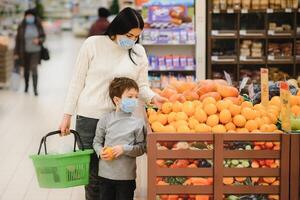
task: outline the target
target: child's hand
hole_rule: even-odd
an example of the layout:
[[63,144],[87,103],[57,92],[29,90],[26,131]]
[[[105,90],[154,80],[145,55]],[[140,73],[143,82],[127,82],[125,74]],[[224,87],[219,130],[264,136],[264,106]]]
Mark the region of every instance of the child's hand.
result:
[[120,156],[124,153],[124,150],[122,145],[118,145],[114,147],[113,148],[113,154],[115,158],[119,157]]
[[105,161],[110,160],[110,158],[109,154],[108,154],[102,150],[100,154],[100,156],[102,160],[107,160]]

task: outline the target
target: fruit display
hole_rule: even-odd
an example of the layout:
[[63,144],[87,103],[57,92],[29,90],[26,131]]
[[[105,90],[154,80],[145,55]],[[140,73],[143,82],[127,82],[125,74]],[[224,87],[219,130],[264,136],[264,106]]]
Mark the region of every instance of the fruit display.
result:
[[263,186],[267,186],[271,185],[276,186],[280,185],[280,182],[277,177],[224,177],[223,180],[223,184],[226,185],[234,186],[235,185],[241,185],[254,186],[259,185]]
[[161,195],[157,196],[156,200],[212,200],[212,197],[208,195],[188,195],[184,194],[186,195]]
[[213,180],[212,178],[194,177],[159,177],[157,178],[156,179],[156,184],[159,185],[175,185],[192,186],[208,186],[213,184]]
[[240,196],[234,195],[229,195],[224,199],[227,200],[278,200],[279,198],[279,196],[277,195],[263,195],[259,194],[261,195],[244,195]]
[[211,160],[203,159],[190,160],[186,159],[187,160],[179,159],[181,160],[177,159],[179,160],[157,160],[156,163],[158,167],[163,168],[211,168],[213,164],[213,163]]
[[227,159],[228,160],[224,160],[223,163],[224,167],[229,168],[279,168],[280,166],[280,162],[279,160],[269,159],[255,160],[251,160]]
[[224,149],[229,150],[280,150],[280,142],[229,142],[224,144]]
[[157,145],[157,149],[160,150],[212,150],[214,145],[209,142],[202,142],[198,141],[196,142],[158,142]]

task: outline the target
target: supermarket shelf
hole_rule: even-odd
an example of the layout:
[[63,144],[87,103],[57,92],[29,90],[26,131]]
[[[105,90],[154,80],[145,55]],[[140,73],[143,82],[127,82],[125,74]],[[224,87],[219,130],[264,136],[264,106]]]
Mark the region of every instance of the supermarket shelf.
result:
[[268,57],[268,64],[292,64],[294,63],[294,59],[293,57],[283,58],[282,59],[278,58]]
[[162,177],[171,176],[177,176],[179,173],[182,176],[194,176],[196,174],[204,174],[208,176],[213,176],[213,172],[212,168],[192,168],[188,170],[184,168],[177,168],[179,169],[173,168],[175,169],[167,168],[158,168],[156,169],[157,173],[157,176],[164,176]]
[[172,69],[168,70],[148,70],[149,73],[153,73],[166,72],[186,72],[186,73],[190,72],[194,72],[197,70],[193,69],[195,70],[183,70],[175,69]]
[[259,58],[252,58],[240,56],[240,64],[264,64],[266,61],[265,57]]
[[197,151],[191,150],[177,150],[175,155],[173,150],[160,150],[158,151],[157,152],[157,158],[162,159],[167,159],[180,158],[185,159],[202,158],[212,158],[213,156],[213,151],[207,150],[201,150]]
[[221,10],[215,9],[211,11],[210,12],[210,13],[217,14],[229,14],[240,13],[244,14],[251,13],[270,13],[268,14],[275,13],[290,13],[299,12],[298,9],[290,9],[286,8],[288,9],[241,9],[237,10],[231,9]]
[[212,56],[211,59],[212,64],[223,64],[221,65],[225,64],[223,65],[230,64],[237,64],[237,57],[235,56]]
[[241,40],[242,39],[263,39],[267,36],[266,35],[264,30],[240,30],[239,32]]
[[230,177],[234,176],[241,177],[245,176],[246,177],[267,177],[265,176],[275,177],[280,175],[280,169],[260,168],[225,168],[223,174],[224,176],[228,176]]
[[164,46],[169,46],[167,47],[172,46],[193,46],[193,48],[196,44],[195,43],[191,44],[187,43],[176,43],[172,44],[168,43],[163,44],[162,42],[162,44],[154,43],[143,43],[142,41],[142,45],[145,46],[161,46],[159,47]]
[[291,37],[294,37],[294,33],[292,31],[288,32],[277,32],[269,30],[268,31],[268,37],[272,39],[273,38],[277,39],[276,38],[280,39],[285,38],[290,39],[294,39]]
[[239,150],[224,150],[224,158],[241,159],[245,158],[246,159],[261,159],[280,158],[280,151],[270,150],[262,150],[259,152],[263,154],[257,155],[257,151],[253,150],[246,151],[242,152]]
[[211,32],[212,36],[212,39],[236,39],[237,37],[237,32],[233,30],[234,31],[230,30],[212,30]]

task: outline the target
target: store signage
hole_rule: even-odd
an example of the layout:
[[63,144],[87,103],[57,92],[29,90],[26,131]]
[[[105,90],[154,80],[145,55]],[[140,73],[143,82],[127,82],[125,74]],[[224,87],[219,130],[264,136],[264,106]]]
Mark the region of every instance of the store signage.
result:
[[282,104],[281,109],[281,117],[282,129],[287,132],[291,131],[291,124],[290,115],[291,117],[290,108],[290,95],[291,95],[289,90],[289,86],[287,82],[282,81],[281,83],[280,81],[280,96]]
[[267,107],[269,103],[269,77],[267,76],[269,76],[268,72],[269,73],[268,69],[264,68],[261,68],[261,102],[263,106]]

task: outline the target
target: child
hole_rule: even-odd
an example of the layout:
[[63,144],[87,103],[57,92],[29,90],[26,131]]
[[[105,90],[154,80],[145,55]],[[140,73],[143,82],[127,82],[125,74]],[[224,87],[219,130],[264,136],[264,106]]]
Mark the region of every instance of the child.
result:
[[143,155],[146,151],[145,136],[145,128],[143,119],[136,118],[132,114],[138,104],[138,95],[139,89],[137,83],[131,79],[122,77],[120,78],[115,78],[111,83],[109,89],[109,95],[116,108],[116,110],[110,113],[106,114],[99,120],[93,144],[94,149],[99,158],[100,194],[100,200],[133,200],[136,187],[136,157]]

